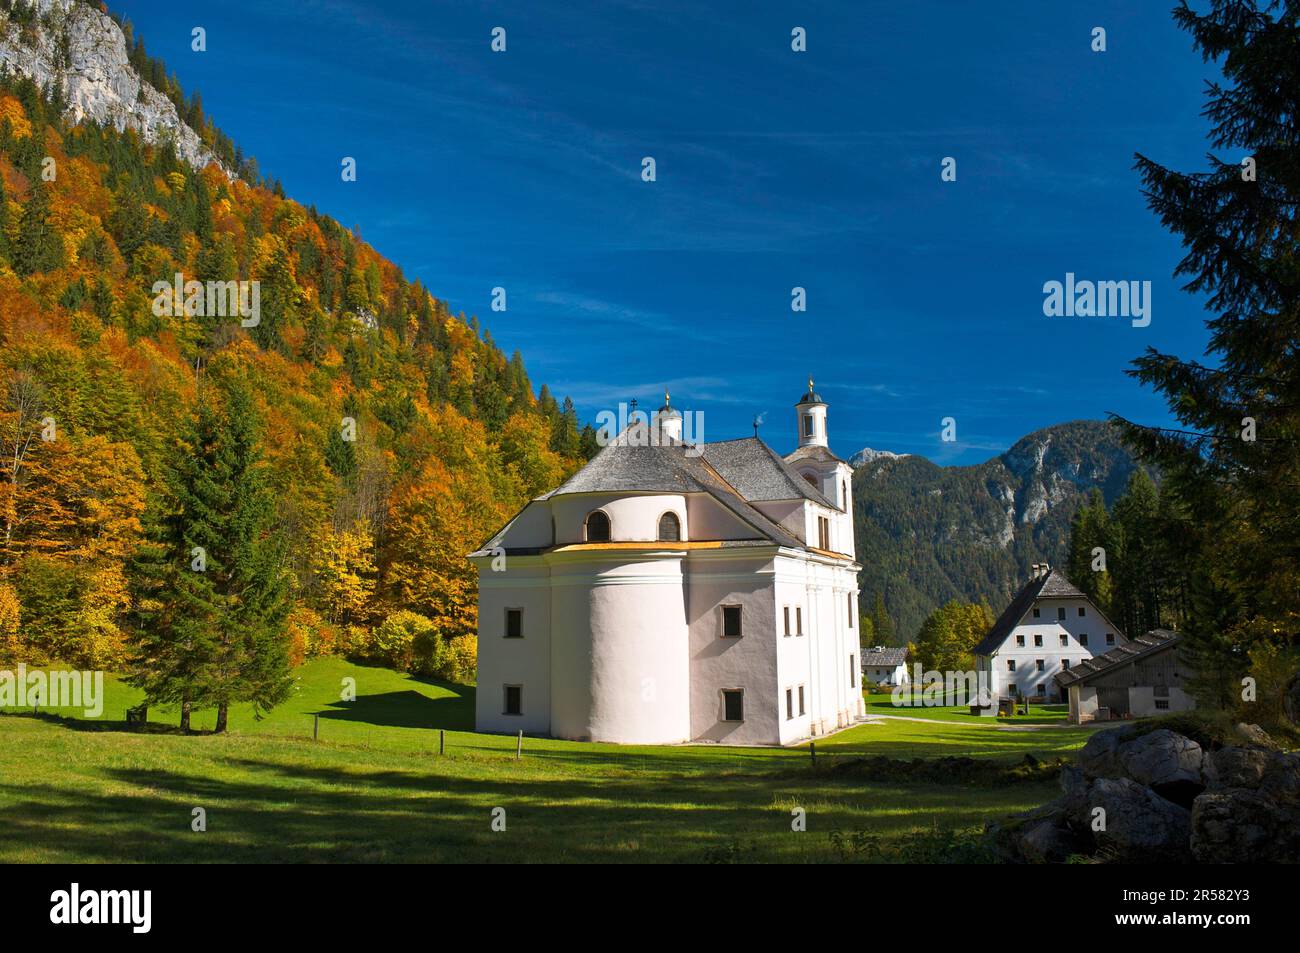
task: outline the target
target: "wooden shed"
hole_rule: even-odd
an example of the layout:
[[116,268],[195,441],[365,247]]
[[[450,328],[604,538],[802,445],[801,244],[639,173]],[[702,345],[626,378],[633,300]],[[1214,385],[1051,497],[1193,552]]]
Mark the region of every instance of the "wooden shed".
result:
[[1077,724],[1119,718],[1138,717],[1192,709],[1196,704],[1184,687],[1191,672],[1179,651],[1180,635],[1169,630],[1157,629],[1151,631],[1119,648],[1083,662],[1054,676],[1056,683],[1068,697],[1070,722]]

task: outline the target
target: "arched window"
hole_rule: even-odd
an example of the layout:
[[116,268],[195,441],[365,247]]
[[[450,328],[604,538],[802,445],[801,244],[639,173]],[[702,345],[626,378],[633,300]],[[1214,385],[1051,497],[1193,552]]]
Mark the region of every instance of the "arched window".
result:
[[609,516],[602,511],[597,510],[590,513],[586,521],[586,538],[588,542],[610,542],[611,532]]
[[658,526],[658,541],[680,541],[681,536],[680,521],[677,515],[672,512],[666,512],[660,518]]
[[806,482],[807,482],[815,487],[817,486],[817,480],[813,474],[806,473],[802,475]]

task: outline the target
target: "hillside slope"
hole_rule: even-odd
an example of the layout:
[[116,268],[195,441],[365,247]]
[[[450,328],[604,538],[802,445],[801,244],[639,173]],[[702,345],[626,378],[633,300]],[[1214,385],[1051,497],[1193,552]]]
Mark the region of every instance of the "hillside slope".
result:
[[1064,565],[1071,517],[1095,486],[1110,503],[1121,493],[1136,465],[1110,424],[1094,421],[1078,421],[1049,427],[1026,436],[1001,455],[976,466],[942,467],[920,456],[875,457],[855,471],[854,496],[857,555],[864,568],[859,582],[865,611],[882,592],[901,642],[913,637],[929,610],[952,599],[968,601],[988,600],[996,614],[1028,576],[1030,565],[1042,561]]

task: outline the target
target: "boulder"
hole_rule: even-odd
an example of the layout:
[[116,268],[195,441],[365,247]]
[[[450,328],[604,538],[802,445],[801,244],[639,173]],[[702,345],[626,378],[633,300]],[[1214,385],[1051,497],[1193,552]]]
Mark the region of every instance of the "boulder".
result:
[[1236,747],[1226,747],[1206,755],[1204,761],[1204,773],[1210,790],[1214,791],[1229,788],[1257,789],[1262,781],[1269,764],[1269,753],[1260,749]]
[[1137,729],[1132,725],[1124,725],[1115,728],[1107,729],[1094,733],[1085,744],[1078,755],[1078,765],[1089,779],[1102,777],[1115,778],[1124,776],[1124,767],[1119,758],[1119,748],[1134,737]]
[[1243,741],[1251,746],[1275,751],[1279,750],[1279,746],[1266,731],[1256,724],[1239,723],[1234,726],[1233,732]]
[[1264,792],[1242,788],[1228,788],[1203,793],[1194,802],[1191,821],[1191,848],[1196,860],[1203,863],[1300,863],[1300,809],[1293,803],[1281,803]]
[[1197,742],[1166,729],[1160,729],[1120,744],[1115,757],[1122,767],[1124,775],[1137,783],[1151,788],[1163,797],[1189,809],[1195,797],[1204,790],[1203,751]]
[[1104,830],[1093,830],[1093,836],[1100,850],[1113,860],[1126,863],[1185,862],[1190,859],[1189,841],[1191,830],[1191,814],[1189,810],[1162,797],[1150,789],[1128,778],[1098,778],[1091,783],[1087,822],[1090,830],[1093,825],[1093,813],[1098,806],[1104,810]]
[[993,851],[1001,861],[1012,863],[1064,863],[1070,856],[1087,852],[1091,846],[1085,839],[1074,832],[1069,815],[1057,801],[1004,820],[986,825],[985,834]]

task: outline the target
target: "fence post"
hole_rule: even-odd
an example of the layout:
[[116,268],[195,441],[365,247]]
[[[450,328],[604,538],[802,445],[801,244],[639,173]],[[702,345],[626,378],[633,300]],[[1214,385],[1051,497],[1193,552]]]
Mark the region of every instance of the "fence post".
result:
[[439,754],[442,755],[445,753],[445,731],[441,729],[439,731]]
[[318,740],[319,728],[319,714],[315,714],[314,717],[313,736],[313,740]]
[[815,745],[815,741],[810,741],[810,748],[811,762],[815,767],[816,756]]
[[519,729],[517,741],[516,760],[520,760],[522,749],[523,731]]

